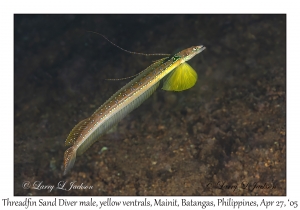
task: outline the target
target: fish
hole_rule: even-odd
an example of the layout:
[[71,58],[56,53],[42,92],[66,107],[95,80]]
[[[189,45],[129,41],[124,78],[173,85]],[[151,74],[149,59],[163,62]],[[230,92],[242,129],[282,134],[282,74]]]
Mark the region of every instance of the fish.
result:
[[157,60],[144,70],[128,83],[113,95],[88,118],[81,121],[72,129],[65,142],[65,146],[70,147],[64,152],[63,169],[63,174],[66,175],[75,164],[76,157],[81,155],[102,136],[106,133],[122,119],[128,114],[139,106],[148,98],[152,95],[162,81],[162,89],[168,91],[184,91],[194,86],[198,77],[196,72],[190,65],[185,63],[201,52],[206,49],[202,44],[185,49],[173,55]]

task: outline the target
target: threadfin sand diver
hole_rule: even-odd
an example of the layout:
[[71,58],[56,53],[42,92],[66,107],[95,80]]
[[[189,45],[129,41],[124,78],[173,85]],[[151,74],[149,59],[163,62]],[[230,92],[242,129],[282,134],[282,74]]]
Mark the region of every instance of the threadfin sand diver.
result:
[[168,91],[181,91],[186,90],[194,86],[197,80],[197,74],[193,68],[188,64],[186,62],[204,50],[205,46],[199,45],[201,46],[194,46],[181,51],[171,56],[157,60],[151,65],[141,72],[132,80],[113,95],[88,118],[81,121],[72,129],[65,142],[65,146],[71,146],[64,152],[64,175],[66,175],[74,165],[77,156],[81,155],[94,143],[117,123],[129,113],[143,103],[158,87],[160,82],[164,77],[162,89]]

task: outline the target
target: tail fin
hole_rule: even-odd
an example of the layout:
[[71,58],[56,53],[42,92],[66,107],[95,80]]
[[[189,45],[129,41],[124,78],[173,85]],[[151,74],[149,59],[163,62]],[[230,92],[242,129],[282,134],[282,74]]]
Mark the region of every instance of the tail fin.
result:
[[73,146],[69,148],[65,151],[64,156],[64,174],[62,175],[66,175],[74,165],[76,158],[76,151],[73,147]]

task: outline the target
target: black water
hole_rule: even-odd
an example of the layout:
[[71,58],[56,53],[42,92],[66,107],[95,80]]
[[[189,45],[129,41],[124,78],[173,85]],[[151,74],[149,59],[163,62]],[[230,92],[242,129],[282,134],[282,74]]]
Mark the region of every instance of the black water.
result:
[[[256,195],[286,195],[286,164],[285,160],[286,106],[286,15],[14,15],[14,195]],[[114,134],[110,134],[77,159],[71,174],[63,178],[61,168],[65,149],[64,142],[71,129],[81,120],[91,115],[99,106],[128,81],[106,81],[107,78],[120,78],[133,75],[144,69],[160,57],[148,57],[129,54],[113,46],[101,37],[86,31],[99,32],[124,49],[146,53],[175,53],[185,48],[196,45],[204,45],[207,49],[189,62],[198,73],[199,80],[193,89],[178,93],[159,90],[148,100],[119,123],[117,130]],[[21,188],[24,180],[36,181],[40,180],[49,185],[56,185],[60,180],[68,181],[75,180],[80,183],[93,186],[93,190],[55,190],[51,191]],[[271,183],[278,185],[276,189],[259,189],[255,191],[243,190],[235,192],[206,184],[224,181],[230,185],[239,184],[244,180],[248,182]],[[97,154],[104,147],[109,148],[104,153]]]

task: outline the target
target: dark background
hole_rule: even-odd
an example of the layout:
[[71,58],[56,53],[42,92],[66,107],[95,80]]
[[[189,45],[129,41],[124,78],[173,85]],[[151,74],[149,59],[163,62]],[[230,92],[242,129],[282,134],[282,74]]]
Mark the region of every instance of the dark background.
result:
[[[14,15],[14,195],[286,195],[286,15]],[[106,135],[77,159],[73,169],[67,176],[62,176],[62,166],[65,140],[72,128],[80,121],[89,116],[115,92],[130,80],[107,81],[106,78],[120,78],[133,75],[144,69],[160,56],[149,57],[129,54],[113,46],[101,37],[86,31],[95,31],[103,34],[118,45],[127,50],[146,53],[175,53],[185,48],[197,45],[204,45],[207,49],[188,62],[198,73],[198,82],[192,89],[181,92],[167,92],[159,89],[143,104],[127,116],[119,123],[115,132]],[[74,180],[79,185],[93,186],[93,189],[67,191],[55,189],[50,192],[46,190],[23,189],[22,184],[28,180],[32,186],[35,181],[43,181],[42,185],[56,185],[61,181],[67,181],[66,188]],[[108,147],[106,151],[100,152],[103,147]]]

